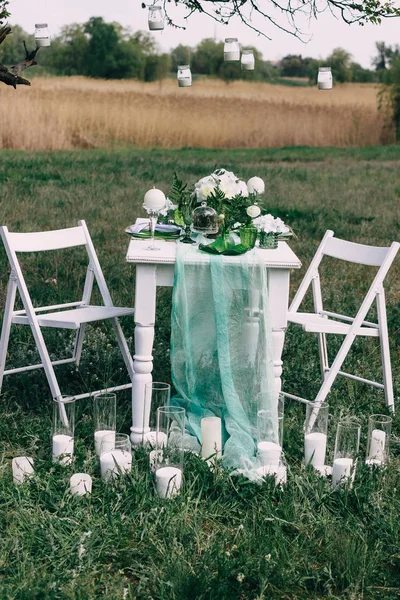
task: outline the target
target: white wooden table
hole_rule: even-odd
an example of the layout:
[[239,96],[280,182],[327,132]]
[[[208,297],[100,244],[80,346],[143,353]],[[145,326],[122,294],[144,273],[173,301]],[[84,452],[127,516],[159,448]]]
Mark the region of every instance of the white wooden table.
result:
[[[156,314],[156,286],[173,286],[177,243],[172,241],[156,240],[159,251],[146,250],[150,243],[148,239],[131,239],[126,257],[127,262],[136,264],[135,313],[135,338],[134,372],[132,388],[132,415],[131,442],[136,445],[141,443],[143,432],[144,394],[145,384],[152,381],[154,329]],[[273,347],[275,386],[278,393],[281,388],[282,363],[281,358],[287,321],[287,313],[289,297],[289,285],[290,271],[301,267],[300,261],[286,242],[279,242],[278,249],[272,250],[257,249],[256,252],[261,254],[266,267],[269,271],[269,296],[271,304],[271,316],[273,332]],[[209,262],[210,256],[205,253],[197,252],[196,262]],[[223,258],[231,263],[239,262],[240,257],[231,256]]]

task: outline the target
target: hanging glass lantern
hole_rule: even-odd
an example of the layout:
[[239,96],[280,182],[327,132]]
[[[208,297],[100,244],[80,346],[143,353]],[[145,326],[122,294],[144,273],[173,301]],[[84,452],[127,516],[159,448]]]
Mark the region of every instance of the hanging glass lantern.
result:
[[249,49],[251,50],[242,50],[241,63],[241,69],[244,70],[254,70],[255,64],[255,59],[253,50]]
[[192,84],[192,76],[191,72],[190,67],[189,65],[180,65],[182,66],[178,66],[177,76],[178,82],[179,87],[190,87]]
[[238,38],[226,38],[224,46],[224,61],[229,62],[240,61],[240,48]]
[[50,35],[47,23],[41,24],[35,24],[35,34],[34,34],[36,45],[39,47],[47,47],[51,45]]
[[148,22],[149,30],[164,30],[164,16],[162,8],[159,6],[150,6],[148,14]]
[[318,89],[323,90],[331,90],[332,88],[332,76],[331,67],[319,67],[318,78]]

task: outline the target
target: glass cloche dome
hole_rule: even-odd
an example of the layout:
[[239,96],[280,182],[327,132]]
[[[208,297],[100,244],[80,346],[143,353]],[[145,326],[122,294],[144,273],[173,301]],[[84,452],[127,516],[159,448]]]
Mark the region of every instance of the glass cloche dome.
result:
[[200,206],[194,209],[192,216],[193,216],[192,231],[204,234],[213,234],[218,233],[219,228],[218,223],[218,217],[216,211],[211,207],[207,206],[206,202],[202,202]]

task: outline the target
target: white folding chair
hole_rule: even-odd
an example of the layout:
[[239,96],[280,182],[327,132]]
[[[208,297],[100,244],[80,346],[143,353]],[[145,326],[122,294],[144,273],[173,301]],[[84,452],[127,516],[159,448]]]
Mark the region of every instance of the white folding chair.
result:
[[[115,391],[132,387],[132,380],[134,372],[132,358],[117,317],[133,314],[134,309],[114,307],[86,223],[82,219],[76,227],[53,231],[26,233],[10,233],[6,226],[0,227],[0,232],[11,267],[0,341],[0,393],[4,375],[32,370],[39,368],[44,368],[53,398],[61,397],[61,394],[53,366],[75,362],[79,366],[86,324],[99,320],[110,319],[130,378],[130,383],[110,388],[106,391]],[[19,253],[57,250],[85,245],[89,260],[83,292],[82,300],[63,304],[34,308],[25,281],[17,255]],[[5,370],[5,367],[11,324],[30,325],[41,360],[39,364]],[[51,361],[40,327],[50,327],[77,330],[72,358]],[[90,304],[94,280],[96,281],[105,306],[95,306]],[[14,310],[17,288],[23,304],[24,310]],[[102,389],[74,396],[76,399],[87,398]]]
[[[383,281],[400,247],[399,243],[393,242],[390,247],[377,247],[364,245],[334,238],[334,232],[328,229],[291,304],[288,313],[288,322],[301,325],[304,331],[317,333],[322,377],[323,383],[315,399],[315,403],[322,403],[329,393],[337,374],[384,390],[386,405],[394,412],[394,402],[384,289]],[[324,255],[345,261],[379,268],[356,316],[352,317],[324,310],[318,269]],[[341,371],[342,365],[354,341],[357,336],[370,336],[379,338],[383,373],[383,384]],[[345,336],[341,346],[331,366],[328,361],[326,334],[337,334]],[[314,313],[297,312],[311,284],[312,288]],[[364,321],[375,299],[376,300],[378,323]],[[300,397],[284,392],[287,397],[302,401],[308,401]]]

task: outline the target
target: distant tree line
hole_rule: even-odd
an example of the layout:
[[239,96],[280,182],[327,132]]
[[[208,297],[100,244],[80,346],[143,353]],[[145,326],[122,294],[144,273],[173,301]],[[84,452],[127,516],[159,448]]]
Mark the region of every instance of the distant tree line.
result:
[[[391,68],[399,58],[400,47],[391,47],[382,42],[377,43],[377,56],[373,59],[374,70],[366,69],[352,60],[351,54],[339,47],[323,60],[297,55],[287,55],[276,63],[263,59],[261,54],[255,47],[256,69],[252,71],[241,71],[238,63],[224,63],[223,43],[210,39],[204,39],[194,48],[180,44],[169,53],[161,53],[154,39],[149,33],[140,31],[134,33],[118,24],[105,22],[102,17],[93,17],[85,23],[64,26],[59,35],[53,38],[51,47],[41,51],[39,59],[40,69],[55,75],[81,75],[95,78],[116,79],[136,79],[144,81],[160,80],[174,74],[179,64],[190,64],[193,75],[218,77],[228,82],[237,79],[260,81],[275,81],[281,78],[293,78],[304,84],[316,82],[318,66],[331,66],[334,82],[372,82],[379,81],[389,84]],[[14,26],[7,42],[0,47],[0,63],[11,65],[19,61],[24,39],[30,47],[34,47],[34,39],[18,26]]]

